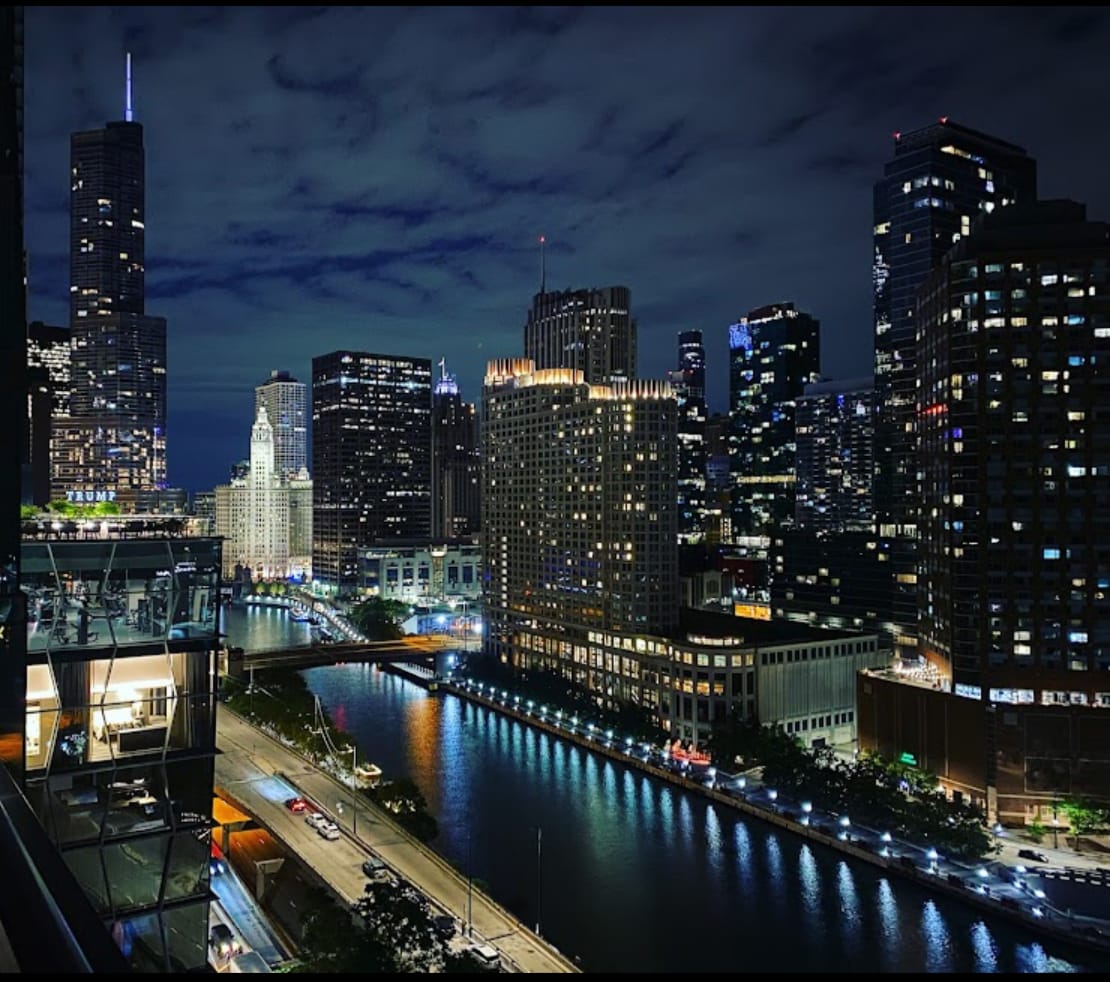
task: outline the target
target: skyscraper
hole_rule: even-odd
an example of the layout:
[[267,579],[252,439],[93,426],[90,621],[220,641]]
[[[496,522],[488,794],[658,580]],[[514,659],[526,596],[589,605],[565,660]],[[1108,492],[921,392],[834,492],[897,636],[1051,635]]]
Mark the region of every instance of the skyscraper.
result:
[[875,409],[873,379],[829,380],[808,385],[796,405],[797,471],[795,522],[796,527],[831,532],[856,531],[872,532],[874,527],[873,494],[873,463]]
[[273,431],[274,459],[274,472],[285,479],[295,477],[308,466],[307,449],[307,386],[293,378],[288,371],[273,370],[268,380],[256,387],[255,409],[256,415],[259,408],[264,408]]
[[429,359],[351,351],[336,351],[313,359],[312,403],[313,567],[315,578],[334,589],[353,590],[358,582],[358,548],[402,538],[428,539],[431,534],[431,364]]
[[[489,362],[483,393],[483,450],[482,533],[487,635],[491,651],[518,665],[549,665],[573,678],[575,667],[554,654],[576,639],[585,642],[589,630],[664,633],[676,627],[678,602],[675,402],[667,382],[647,381],[600,386],[587,384],[581,372],[569,369],[537,369],[531,359],[502,359]],[[550,646],[522,642],[521,631],[528,627],[533,638],[551,638]]]
[[820,371],[820,344],[819,321],[790,303],[779,303],[756,309],[729,328],[730,364],[730,466],[733,484],[732,533],[734,540],[768,534],[774,529],[793,524],[796,468],[795,405],[807,385],[818,380]]
[[532,359],[538,369],[563,368],[582,371],[588,384],[605,384],[636,379],[636,325],[630,311],[630,291],[625,286],[537,293],[534,297],[525,327],[525,357]]
[[56,474],[55,493],[64,496],[73,491],[114,493],[124,488],[140,490],[166,486],[166,321],[145,314],[145,190],[143,128],[131,119],[129,75],[125,119],[96,130],[74,133],[71,138],[70,307],[72,383],[70,417],[65,426]]
[[669,373],[669,380],[676,397],[678,416],[678,535],[679,543],[700,543],[705,539],[707,518],[706,473],[707,456],[706,446],[705,356],[701,330],[683,331],[678,336],[678,369]]
[[441,377],[436,381],[433,391],[432,424],[432,535],[437,538],[450,539],[470,536],[478,532],[480,525],[480,483],[479,422],[476,407],[462,400],[456,378],[446,372],[445,361],[440,361]]
[[56,455],[54,446],[69,414],[70,390],[70,338],[68,329],[36,321],[27,326],[27,367],[32,376],[30,387],[31,416],[30,422],[32,493],[28,495],[28,488],[24,488],[24,498],[36,504],[45,504],[49,501],[52,475],[52,465]]
[[915,650],[916,595],[915,540],[917,532],[915,438],[916,335],[915,308],[917,290],[957,239],[967,235],[978,215],[1017,201],[1030,201],[1036,198],[1036,162],[1020,147],[956,124],[944,116],[936,123],[910,133],[895,133],[894,154],[874,188],[875,387],[878,402],[875,501],[879,532],[891,539],[896,645],[905,654]]
[[1003,822],[1050,821],[1058,798],[1087,799],[1110,804],[1110,694],[1105,680],[1110,669],[1110,426],[1110,373],[1110,223],[1086,221],[1085,207],[1069,200],[1017,204],[984,215],[946,257],[919,293],[917,433],[920,460],[919,645],[939,692],[922,701],[919,686],[875,681],[866,692],[869,725],[860,740],[882,752],[909,752],[954,790],[981,802]]
[[[250,463],[246,473],[227,484],[217,486],[214,493],[215,532],[224,539],[224,576],[234,578],[236,566],[249,570],[252,578],[263,580],[308,577],[311,573],[311,483],[306,468],[289,477],[277,471],[274,433],[265,406],[258,406],[251,432]],[[307,531],[302,527],[308,521]]]

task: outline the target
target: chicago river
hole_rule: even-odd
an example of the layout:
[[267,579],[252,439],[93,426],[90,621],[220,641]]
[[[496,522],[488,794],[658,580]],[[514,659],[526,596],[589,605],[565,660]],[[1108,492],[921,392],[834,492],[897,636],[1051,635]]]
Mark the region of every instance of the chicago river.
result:
[[[440,826],[433,848],[482,883],[493,897],[588,971],[737,972],[1029,972],[1109,970],[1108,959],[1026,934],[1018,928],[782,831],[455,696],[430,694],[420,687],[369,665],[350,664],[308,669],[304,675],[335,721],[359,744],[360,756],[382,767],[385,778],[411,777],[420,788]],[[225,626],[231,644],[258,649],[298,643],[307,629],[276,610],[231,610]]]

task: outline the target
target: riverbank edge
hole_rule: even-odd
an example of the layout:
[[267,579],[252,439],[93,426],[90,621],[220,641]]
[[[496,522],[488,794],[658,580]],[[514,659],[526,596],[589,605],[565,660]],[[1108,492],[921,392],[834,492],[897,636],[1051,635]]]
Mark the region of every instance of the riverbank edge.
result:
[[561,728],[524,710],[517,710],[443,679],[428,684],[408,673],[397,672],[407,679],[423,686],[434,694],[446,693],[460,697],[649,775],[775,826],[791,834],[814,842],[915,883],[923,889],[945,895],[981,912],[1011,921],[1037,935],[1046,936],[1063,943],[1102,954],[1110,954],[1110,942],[1096,938],[1079,936],[1050,922],[1032,917],[975,893],[960,885],[952,884],[938,876],[901,863],[899,859],[884,857],[771,812],[644,761],[614,748]]
[[[467,878],[444,857],[398,824],[389,812],[364,795],[359,804],[371,812],[400,837],[458,882],[463,888],[467,889]],[[546,949],[562,964],[567,974],[580,974],[583,970],[546,939],[536,934],[498,901],[472,883],[469,888],[489,905],[496,908],[500,914],[533,943]],[[328,771],[300,753],[296,747],[288,746],[257,725],[254,721],[236,712],[225,704],[221,704],[219,711],[229,713],[267,739],[299,759],[330,780],[338,791],[349,794],[351,790]],[[363,849],[372,849],[360,837],[356,837],[342,825],[339,830],[347,838],[351,838]],[[277,775],[298,790],[302,790],[292,775],[278,771]],[[278,833],[270,832],[298,858],[298,862],[311,869]],[[331,892],[335,892],[328,882],[315,873],[317,879]],[[398,673],[410,681],[422,682],[410,674]],[[236,803],[235,796],[222,789],[228,800]],[[237,806],[249,814],[240,801]]]

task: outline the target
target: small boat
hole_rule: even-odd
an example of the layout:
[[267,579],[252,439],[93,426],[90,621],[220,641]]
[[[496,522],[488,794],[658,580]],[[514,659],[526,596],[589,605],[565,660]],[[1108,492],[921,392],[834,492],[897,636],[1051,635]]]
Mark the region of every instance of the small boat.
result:
[[369,764],[359,764],[354,769],[354,776],[357,783],[360,787],[375,787],[379,783],[382,776],[382,772],[381,768],[371,763]]

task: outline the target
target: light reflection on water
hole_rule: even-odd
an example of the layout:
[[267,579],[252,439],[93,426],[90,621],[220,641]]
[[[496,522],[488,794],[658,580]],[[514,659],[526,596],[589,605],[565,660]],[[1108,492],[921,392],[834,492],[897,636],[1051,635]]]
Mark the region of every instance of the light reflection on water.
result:
[[455,697],[436,697],[399,678],[362,665],[308,669],[309,684],[333,713],[341,706],[363,756],[383,767],[386,777],[408,775],[417,781],[441,827],[435,847],[464,870],[471,831],[474,874],[524,923],[534,923],[536,912],[536,826],[542,826],[542,932],[566,953],[580,956],[587,971],[743,972],[1003,972],[1107,970],[1110,960],[1034,940],[1006,922],[985,921],[979,913],[817,846],[634,771]]

